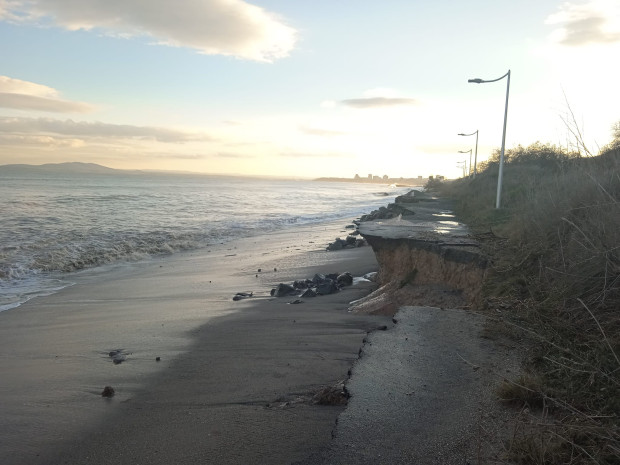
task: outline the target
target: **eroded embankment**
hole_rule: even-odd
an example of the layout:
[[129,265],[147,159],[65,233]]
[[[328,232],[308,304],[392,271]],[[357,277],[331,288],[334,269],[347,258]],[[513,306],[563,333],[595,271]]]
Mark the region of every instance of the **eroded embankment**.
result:
[[365,313],[392,314],[402,305],[423,305],[456,308],[474,308],[480,305],[482,298],[482,285],[487,271],[487,261],[475,242],[465,241],[422,240],[408,237],[386,237],[361,232],[364,237],[372,247],[380,267],[378,278],[381,287],[365,298],[353,304],[352,310]]

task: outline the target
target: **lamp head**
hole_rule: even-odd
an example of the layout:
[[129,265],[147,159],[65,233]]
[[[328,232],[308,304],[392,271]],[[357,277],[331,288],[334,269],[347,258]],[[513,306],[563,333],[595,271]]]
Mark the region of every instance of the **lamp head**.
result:
[[485,82],[483,80],[479,78],[474,78],[476,79],[469,79],[468,82],[471,83],[481,83]]
[[465,136],[465,134],[464,133],[460,133],[457,135],[461,136]]

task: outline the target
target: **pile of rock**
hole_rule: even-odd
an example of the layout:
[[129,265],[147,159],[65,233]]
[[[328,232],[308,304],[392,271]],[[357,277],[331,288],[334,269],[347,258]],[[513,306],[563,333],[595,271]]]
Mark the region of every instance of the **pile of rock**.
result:
[[345,239],[337,238],[332,243],[328,244],[326,250],[331,251],[341,250],[347,248],[354,248],[364,246],[368,244],[363,238],[357,237],[360,233],[356,230],[348,235]]
[[386,207],[381,207],[377,210],[372,211],[370,214],[364,215],[360,218],[360,221],[371,221],[381,219],[388,219],[409,216],[416,214],[411,209],[412,204],[424,201],[432,201],[434,198],[428,194],[416,190],[412,190],[405,194],[395,198],[395,203],[391,203]]
[[281,283],[275,288],[271,290],[271,295],[275,297],[295,296],[300,297],[314,297],[318,295],[328,295],[339,291],[343,287],[353,284],[353,276],[348,271],[340,274],[315,274],[312,279],[297,280],[290,284]]

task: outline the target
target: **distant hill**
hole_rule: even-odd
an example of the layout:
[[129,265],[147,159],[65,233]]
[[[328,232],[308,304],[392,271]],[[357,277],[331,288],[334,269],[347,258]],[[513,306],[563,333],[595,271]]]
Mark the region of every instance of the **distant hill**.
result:
[[112,174],[117,173],[122,170],[117,170],[93,163],[71,162],[66,163],[48,164],[37,165],[19,164],[0,165],[0,174],[5,175],[32,174]]

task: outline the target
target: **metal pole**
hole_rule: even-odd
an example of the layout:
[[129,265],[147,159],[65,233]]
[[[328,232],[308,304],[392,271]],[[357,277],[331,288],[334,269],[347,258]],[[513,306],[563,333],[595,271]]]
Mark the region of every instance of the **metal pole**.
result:
[[505,154],[505,142],[507,121],[508,103],[509,99],[510,77],[511,72],[508,69],[507,78],[507,83],[506,98],[504,120],[503,129],[502,144],[500,158],[498,180],[497,192],[496,203],[496,209],[499,209],[501,204],[501,193],[503,177],[503,170]]
[[476,141],[475,150],[474,165],[473,178],[475,179],[477,172],[477,156],[478,138],[478,129],[476,132]]

